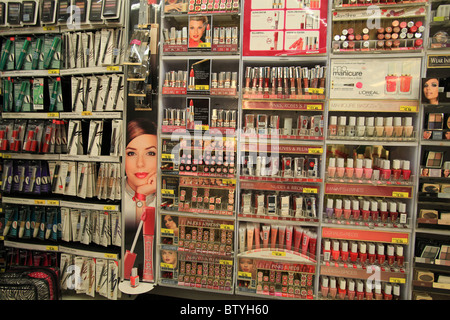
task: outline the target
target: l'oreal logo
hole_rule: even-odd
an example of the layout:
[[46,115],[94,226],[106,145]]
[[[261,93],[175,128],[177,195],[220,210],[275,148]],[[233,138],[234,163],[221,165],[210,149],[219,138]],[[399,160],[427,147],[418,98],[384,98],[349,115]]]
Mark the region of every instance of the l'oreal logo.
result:
[[366,90],[363,90],[359,91],[360,96],[361,95],[368,96],[375,96],[380,94],[378,93],[380,92],[376,91],[371,90],[371,91]]
[[337,67],[333,67],[333,76],[337,76],[356,77],[360,77],[364,74],[363,73],[362,71],[355,71],[347,70],[349,69],[345,66],[335,66]]

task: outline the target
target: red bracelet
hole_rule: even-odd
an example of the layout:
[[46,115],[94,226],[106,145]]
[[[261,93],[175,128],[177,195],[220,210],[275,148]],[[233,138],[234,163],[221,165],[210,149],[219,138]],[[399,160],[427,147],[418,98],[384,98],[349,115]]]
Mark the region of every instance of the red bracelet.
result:
[[134,198],[133,196],[133,201],[140,200],[140,201],[144,201],[146,200],[146,196],[142,194],[136,193],[135,194]]

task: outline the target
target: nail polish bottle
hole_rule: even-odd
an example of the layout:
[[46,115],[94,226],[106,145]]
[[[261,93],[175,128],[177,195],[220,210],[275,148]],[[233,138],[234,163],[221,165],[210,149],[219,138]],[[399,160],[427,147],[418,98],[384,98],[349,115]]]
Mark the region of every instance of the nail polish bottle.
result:
[[403,267],[404,265],[404,259],[403,246],[399,245],[397,245],[396,248],[396,262],[398,267]]
[[390,161],[388,160],[383,160],[382,163],[382,167],[380,171],[382,180],[387,181],[389,181],[391,177]]
[[343,158],[337,158],[336,174],[338,178],[343,178],[345,174],[345,166],[344,168],[345,159]]
[[353,137],[355,136],[356,122],[356,117],[352,116],[350,116],[349,119],[349,123],[346,127],[346,136],[349,137]]
[[376,248],[375,244],[371,243],[369,243],[368,246],[368,260],[370,264],[373,264],[376,260]]
[[367,117],[366,120],[366,132],[365,132],[367,137],[373,137],[375,132],[374,119],[374,117]]
[[393,129],[394,131],[393,122],[393,117],[388,117],[384,118],[384,133],[385,137],[392,137],[393,135]]
[[372,221],[378,221],[379,215],[378,206],[378,202],[374,200],[375,201],[371,201],[371,215]]
[[389,217],[389,213],[387,209],[388,207],[388,203],[386,201],[382,201],[380,204],[380,217],[382,222],[386,222],[387,221]]
[[404,126],[403,128],[402,122],[402,118],[400,117],[394,117],[394,137],[398,138],[402,138],[403,136]]
[[357,242],[352,242],[350,248],[350,261],[354,263],[357,261],[358,257],[358,246]]
[[375,300],[382,300],[383,298],[382,290],[381,285],[382,284],[377,282],[375,283],[374,296]]
[[406,204],[407,203],[399,203],[398,208],[399,219],[399,223],[406,223],[407,219]]
[[395,202],[390,202],[389,206],[389,210],[390,218],[391,222],[396,222],[398,218],[397,205],[397,203]]
[[353,219],[357,221],[359,219],[361,212],[359,208],[359,201],[357,200],[352,200],[352,213]]
[[388,74],[385,79],[386,85],[386,93],[393,94],[397,93],[397,85],[398,77],[396,71],[396,64],[392,62],[388,64]]
[[333,204],[333,200],[332,198],[328,198],[327,201],[326,213],[328,218],[332,218],[333,217],[334,209]]
[[367,260],[367,244],[364,242],[359,242],[359,255],[360,263],[364,264]]
[[365,117],[358,117],[357,121],[356,132],[356,136],[359,137],[364,137],[366,132],[365,119]]
[[370,159],[365,159],[364,162],[364,169],[363,167],[364,177],[365,179],[370,180],[372,177],[373,170],[372,167],[372,160]]
[[404,94],[408,94],[411,92],[411,88],[412,78],[410,70],[410,64],[406,62],[405,61],[402,65],[402,73],[400,77],[400,93]]
[[358,301],[364,300],[364,284],[361,280],[357,280],[356,285],[356,300],[360,300]]
[[346,285],[346,280],[344,278],[340,278],[339,281],[339,298],[342,300],[344,300],[347,294]]
[[330,117],[329,132],[329,136],[336,136],[337,134],[337,116],[332,116]]
[[348,242],[346,241],[341,241],[340,248],[341,246],[341,259],[342,261],[347,262],[349,257],[348,244]]
[[138,269],[136,268],[132,268],[130,279],[130,286],[133,288],[135,288],[139,286],[139,280]]
[[337,135],[340,137],[345,137],[346,133],[346,125],[347,121],[346,116],[340,116],[338,119]]
[[387,261],[389,265],[389,266],[393,266],[395,262],[395,247],[392,245],[388,245],[387,248],[387,254],[386,252],[387,257]]
[[340,254],[339,245],[339,241],[337,240],[333,240],[332,243],[332,247],[331,254],[333,261],[338,261],[339,259]]
[[329,239],[325,239],[324,241],[323,252],[323,257],[324,261],[330,261],[331,255],[331,241]]
[[386,259],[385,252],[385,248],[384,244],[379,243],[377,246],[377,259],[379,264],[382,265],[383,265]]
[[400,285],[396,284],[394,284],[393,289],[393,300],[398,301],[396,300],[400,300]]
[[370,202],[367,200],[363,200],[362,210],[361,212],[363,220],[364,221],[369,221],[370,213]]
[[330,284],[329,295],[331,299],[335,299],[337,294],[336,279],[335,277],[331,277],[330,280]]
[[354,170],[355,177],[358,179],[361,179],[363,176],[363,166],[364,160],[359,158],[354,162],[356,162],[356,166]]
[[334,178],[336,174],[336,158],[331,158],[329,159],[328,168],[328,177],[330,178]]
[[348,281],[348,285],[347,294],[348,300],[353,301],[355,298],[355,293],[356,295],[355,288],[355,281],[353,279],[349,279]]
[[404,126],[403,133],[405,138],[411,138],[413,134],[413,130],[414,130],[412,123],[413,120],[412,117],[405,117],[404,119],[404,123],[403,128]]
[[342,199],[336,199],[335,206],[335,211],[334,209],[335,216],[338,220],[339,219],[341,218],[343,213],[342,204]]
[[394,159],[392,163],[392,176],[393,180],[397,181],[400,180],[401,176],[402,176],[401,161],[397,159]]
[[385,137],[384,136],[384,118],[382,117],[376,117],[375,122],[375,134],[377,138]]
[[328,297],[329,287],[329,278],[326,276],[322,276],[321,290],[322,298],[326,298]]
[[349,220],[351,216],[352,211],[351,208],[351,200],[349,199],[345,199],[344,202],[344,208],[343,212],[344,218],[345,220]]
[[405,160],[403,161],[402,172],[402,177],[404,181],[409,181],[411,177],[410,162],[409,160]]
[[347,165],[345,169],[345,175],[348,179],[352,179],[353,178],[354,170],[354,162],[352,158],[347,158]]
[[366,300],[373,300],[373,283],[368,281],[366,282],[365,295]]

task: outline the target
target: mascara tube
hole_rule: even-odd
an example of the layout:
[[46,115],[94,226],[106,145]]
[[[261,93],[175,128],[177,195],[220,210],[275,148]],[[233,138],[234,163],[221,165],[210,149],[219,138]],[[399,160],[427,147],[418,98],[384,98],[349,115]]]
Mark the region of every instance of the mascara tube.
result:
[[44,61],[44,69],[48,69],[50,67],[52,60],[53,62],[54,55],[59,44],[61,40],[61,38],[59,37],[55,37],[53,41],[52,45],[49,52],[48,52],[46,57]]

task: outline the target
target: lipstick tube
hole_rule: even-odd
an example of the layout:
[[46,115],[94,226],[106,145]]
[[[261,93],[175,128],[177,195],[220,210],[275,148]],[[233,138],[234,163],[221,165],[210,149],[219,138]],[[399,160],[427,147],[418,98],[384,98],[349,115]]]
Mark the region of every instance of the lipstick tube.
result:
[[270,75],[271,81],[271,94],[275,94],[277,91],[277,67],[273,67],[272,66]]
[[259,68],[258,79],[258,92],[263,92],[264,88],[265,70],[264,66]]
[[264,70],[265,79],[264,92],[269,92],[270,86],[271,68],[269,67],[265,67]]
[[250,67],[246,67],[245,74],[245,90],[246,92],[250,91],[250,86],[252,78],[252,68]]
[[277,92],[278,94],[282,94],[283,92],[283,67],[278,67],[277,70]]
[[295,67],[289,67],[289,71],[290,87],[290,93],[291,95],[295,95],[296,93],[296,84],[295,71]]
[[300,95],[302,94],[302,71],[301,67],[295,67],[295,76],[297,84],[297,94]]
[[284,92],[282,92],[286,95],[289,95],[290,93],[290,80],[289,67],[284,67],[283,70],[283,80]]
[[308,69],[309,68],[306,67],[302,68],[302,80],[303,92],[306,96],[307,95],[310,93],[308,92],[309,86],[309,82],[310,78],[309,74]]
[[255,92],[257,91],[257,87],[259,74],[259,69],[258,67],[254,67],[253,69],[252,67],[252,86],[251,88],[253,92]]

